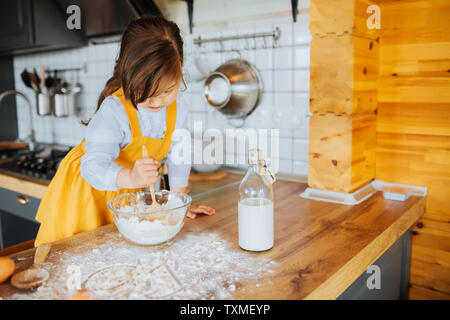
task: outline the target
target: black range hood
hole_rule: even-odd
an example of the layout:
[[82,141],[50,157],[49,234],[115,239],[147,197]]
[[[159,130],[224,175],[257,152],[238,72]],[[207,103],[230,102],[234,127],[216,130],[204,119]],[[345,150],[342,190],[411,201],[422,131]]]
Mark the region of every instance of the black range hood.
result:
[[120,34],[126,27],[131,20],[146,15],[163,15],[153,0],[56,0],[59,5],[65,10],[69,5],[78,5],[81,10],[81,24],[85,34],[88,38],[115,35]]

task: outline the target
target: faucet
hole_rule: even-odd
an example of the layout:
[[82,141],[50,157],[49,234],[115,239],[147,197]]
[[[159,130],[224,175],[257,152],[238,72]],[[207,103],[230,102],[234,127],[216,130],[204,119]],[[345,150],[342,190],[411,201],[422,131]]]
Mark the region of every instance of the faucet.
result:
[[9,90],[2,92],[0,95],[0,107],[4,98],[10,95],[17,95],[23,97],[25,101],[26,101],[29,108],[29,123],[30,133],[26,139],[27,141],[28,139],[29,149],[31,151],[35,151],[36,144],[34,126],[33,128],[32,113],[32,106],[29,100],[25,94],[19,91],[15,90]]

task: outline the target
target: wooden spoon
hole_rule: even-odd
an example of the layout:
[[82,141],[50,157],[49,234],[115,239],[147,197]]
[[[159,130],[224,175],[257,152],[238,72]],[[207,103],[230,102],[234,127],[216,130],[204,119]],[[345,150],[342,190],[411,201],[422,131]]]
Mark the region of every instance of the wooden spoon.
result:
[[41,90],[45,89],[46,88],[45,83],[45,69],[42,65],[41,67],[41,80],[40,78],[41,82],[40,84],[41,86]]
[[[148,185],[151,193],[152,201],[152,203],[150,207],[151,210],[156,210],[160,208],[161,206],[157,203],[155,195],[154,184],[152,183]],[[143,145],[142,148],[142,156],[145,157],[149,157],[149,154],[147,149],[145,145]]]
[[28,289],[33,288],[39,286],[48,280],[49,276],[49,272],[41,268],[51,248],[51,244],[47,243],[41,245],[36,249],[34,259],[34,263],[32,267],[24,271],[18,273],[14,275],[11,279],[11,285],[17,288],[22,289]]

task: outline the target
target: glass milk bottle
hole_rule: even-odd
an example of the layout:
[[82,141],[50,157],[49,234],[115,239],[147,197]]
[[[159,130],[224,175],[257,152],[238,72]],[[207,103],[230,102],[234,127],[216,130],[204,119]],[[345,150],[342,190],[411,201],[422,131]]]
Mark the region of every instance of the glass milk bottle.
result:
[[264,251],[273,247],[274,243],[274,217],[273,194],[272,183],[276,180],[267,167],[265,160],[261,157],[261,150],[252,148],[249,152],[249,168],[239,187],[240,198],[238,206],[238,228],[239,246],[243,249],[251,251]]

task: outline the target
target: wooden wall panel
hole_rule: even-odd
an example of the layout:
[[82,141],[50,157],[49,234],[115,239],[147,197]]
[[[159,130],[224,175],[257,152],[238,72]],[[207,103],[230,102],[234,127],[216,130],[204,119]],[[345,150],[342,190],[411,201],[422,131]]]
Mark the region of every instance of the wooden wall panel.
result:
[[[424,103],[401,101],[403,102],[380,102],[379,105],[378,115],[379,119],[377,127],[377,132],[433,136],[429,138],[434,140],[434,148],[445,150],[450,144],[445,142],[446,138],[442,139],[438,137],[450,137],[450,109],[448,103],[427,103],[425,108]],[[428,141],[420,137],[410,137],[422,146],[426,146]],[[380,91],[384,90],[383,85],[387,82],[380,82]],[[422,90],[417,89],[418,93]],[[442,143],[446,144],[443,147]],[[401,143],[408,143],[406,141]]]
[[409,292],[409,298],[413,300],[433,300],[437,299],[442,300],[450,300],[450,294],[447,294],[440,291],[435,290],[431,288],[420,286],[411,285]]
[[410,45],[419,45],[425,43],[437,43],[441,42],[448,43],[448,35],[450,32],[450,26],[448,17],[450,9],[450,2],[447,0],[423,0],[415,1],[411,0],[395,1],[390,0],[384,1],[378,0],[381,10],[381,24],[383,40],[383,44],[387,46],[392,44],[397,45],[405,44]]
[[406,0],[404,1],[381,1],[380,59],[378,89],[376,179],[416,185],[426,185],[428,189],[426,213],[414,228],[412,245],[411,277],[410,299],[450,299],[450,93],[450,1],[442,0]]

